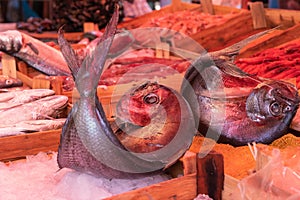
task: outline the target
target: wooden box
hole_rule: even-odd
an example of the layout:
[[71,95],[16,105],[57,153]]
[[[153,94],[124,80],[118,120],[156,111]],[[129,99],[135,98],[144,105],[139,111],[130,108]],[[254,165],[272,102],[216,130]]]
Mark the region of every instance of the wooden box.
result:
[[[199,4],[195,4],[182,2],[179,0],[173,0],[171,4],[160,9],[136,18],[131,20],[126,21],[119,24],[119,28],[134,29],[139,27],[147,21],[151,20],[151,18],[159,17],[163,16],[167,13],[173,13],[177,11],[189,10],[193,11],[206,12],[212,12],[217,15],[222,15],[232,13],[237,13],[221,25],[211,27],[197,33],[189,36],[197,42],[208,51],[218,50],[223,47],[232,40],[238,37],[242,37],[246,36],[254,31],[251,14],[248,10],[245,10],[229,7],[214,5],[209,10],[204,5],[204,1],[201,5]],[[188,41],[183,39],[179,45],[188,45]],[[210,5],[207,6],[210,7]]]
[[[128,199],[141,200],[149,197],[150,196],[155,199],[160,200],[170,199],[191,200],[195,198],[199,194],[209,194],[215,198],[213,199],[221,199],[224,182],[224,176],[223,155],[213,152],[203,158],[196,153],[191,151],[187,151],[180,161],[169,169],[169,173],[173,174],[176,178],[172,178],[169,180],[163,182],[113,196],[105,199],[110,200]],[[17,159],[23,158],[28,155],[32,155],[41,152],[52,152],[57,150],[59,142],[60,130],[56,131],[51,131],[35,133],[25,135],[11,136],[3,138],[0,138],[0,161],[13,161]],[[214,184],[209,185],[208,182],[212,181],[214,178]],[[178,174],[182,174],[181,176],[177,177]]]

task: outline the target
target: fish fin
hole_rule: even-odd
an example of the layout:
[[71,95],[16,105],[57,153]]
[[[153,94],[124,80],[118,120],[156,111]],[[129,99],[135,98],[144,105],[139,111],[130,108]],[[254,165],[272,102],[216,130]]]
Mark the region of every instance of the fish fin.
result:
[[58,32],[58,41],[61,51],[68,66],[72,73],[73,79],[76,80],[76,77],[78,73],[80,66],[80,64],[79,59],[77,55],[70,45],[64,37],[63,31],[63,27],[61,27]]
[[80,94],[83,94],[84,92],[88,92],[87,89],[96,89],[96,85],[97,86],[106,61],[107,56],[115,34],[117,27],[119,13],[118,8],[119,8],[117,5],[114,13],[110,21],[106,27],[105,31],[103,35],[100,40],[101,42],[100,43],[90,55],[87,55],[82,64],[75,80],[76,86]]
[[213,52],[209,53],[213,56],[212,57],[227,56],[233,59],[234,59],[234,56],[238,55],[241,49],[251,42],[260,37],[269,33],[278,28],[279,27],[275,27],[275,28],[263,31],[250,36],[245,39],[241,40],[241,41],[234,44],[228,47],[218,51]]

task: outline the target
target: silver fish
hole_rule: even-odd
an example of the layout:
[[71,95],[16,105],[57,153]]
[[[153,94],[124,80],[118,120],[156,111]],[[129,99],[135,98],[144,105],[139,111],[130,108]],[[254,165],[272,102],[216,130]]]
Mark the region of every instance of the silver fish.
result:
[[[190,123],[186,126],[182,127],[181,134],[187,133],[187,135],[176,137],[168,146],[171,148],[163,148],[150,153],[135,153],[128,150],[122,145],[113,132],[105,116],[105,114],[96,94],[97,85],[115,32],[118,19],[118,11],[116,10],[110,22],[107,27],[101,42],[92,54],[85,59],[81,68],[74,52],[63,37],[62,33],[59,34],[59,43],[66,60],[71,69],[76,85],[77,89],[80,94],[80,99],[74,105],[62,130],[60,145],[58,151],[58,163],[60,168],[69,168],[109,178],[131,178],[159,170],[174,162],[185,152],[192,140],[195,129],[194,124]],[[190,113],[190,120],[192,118]]]
[[71,74],[67,65],[66,64],[60,51],[24,33],[14,30],[2,32],[0,34],[0,50],[8,54],[16,57],[26,62],[31,66],[48,75],[58,75],[67,76]]
[[51,96],[45,97],[44,98],[28,103],[23,104],[15,107],[0,111],[0,124],[3,125],[15,124],[22,121],[35,120],[40,119],[44,119],[59,118],[64,116],[63,113],[65,110],[67,106],[68,98],[67,96],[59,95],[55,95]]
[[54,95],[56,93],[52,90],[48,89],[25,89],[27,90],[13,91],[12,91],[0,93],[0,110],[3,110],[7,109],[21,105],[25,103],[28,103],[34,101],[43,97]]
[[[185,80],[182,85],[181,92],[190,104],[199,124],[198,131],[221,142],[229,143],[233,145],[245,145],[252,142],[269,143],[285,134],[298,108],[300,99],[296,87],[291,84],[284,82],[264,79],[247,74],[240,69],[232,62],[234,56],[238,54],[239,50],[250,41],[267,32],[263,32],[254,35],[234,45],[222,50],[203,55],[189,68],[185,75]],[[235,92],[230,94],[228,91]]]
[[0,128],[0,137],[15,135],[23,134],[27,133],[44,131],[61,129],[64,124],[66,119],[64,118],[60,118],[58,119],[38,120],[36,120],[22,121],[15,124],[5,125],[1,125]]

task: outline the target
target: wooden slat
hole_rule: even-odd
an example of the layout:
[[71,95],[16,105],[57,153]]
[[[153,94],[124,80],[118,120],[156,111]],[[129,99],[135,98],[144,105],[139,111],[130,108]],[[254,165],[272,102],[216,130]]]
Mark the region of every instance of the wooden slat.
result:
[[61,130],[59,129],[60,130],[56,130],[41,132],[33,133],[21,135],[5,137],[0,138],[0,159],[1,161],[18,158],[19,157],[24,157],[28,155],[32,155],[36,154],[40,152],[57,151],[58,145],[59,143]]
[[33,81],[32,88],[35,89],[50,89],[50,85],[51,85],[50,79],[47,76],[41,75],[37,76],[36,75],[33,79]]
[[224,189],[222,193],[222,200],[232,200],[234,199],[233,196],[238,190],[238,184],[240,180],[237,179],[225,174],[224,183]]
[[285,30],[276,30],[256,40],[250,44],[243,48],[238,56],[240,58],[245,57],[249,57],[256,53],[257,53],[265,49],[272,48],[293,40],[297,39],[300,31],[300,24],[297,25]]
[[150,199],[161,200],[175,199],[182,200],[189,200],[193,199],[197,196],[196,185],[196,173],[188,175],[178,178],[176,178],[146,187],[132,191],[131,191],[110,197],[105,199],[106,200],[146,200]]
[[267,27],[267,22],[265,13],[264,6],[262,2],[255,2],[248,4],[250,5],[251,15],[252,13],[253,25],[254,29],[265,28]]
[[197,156],[197,193],[200,194],[206,194],[215,200],[221,200],[222,198],[222,192],[224,184],[224,168],[223,155],[219,153],[213,151],[206,155],[207,156],[201,158]]
[[[218,50],[224,47],[228,41],[253,31],[253,24],[251,14],[247,11],[242,11],[237,15],[230,20],[229,20],[221,26],[215,26],[206,29],[197,34],[190,36],[190,37],[196,41],[203,47],[208,51]],[[186,40],[183,39],[182,41],[178,42],[178,46],[188,46],[190,42],[190,39]],[[193,51],[193,48],[188,50]]]
[[290,27],[295,25],[299,23],[300,21],[300,11],[294,10],[276,9],[270,9],[266,8],[265,11],[267,18],[269,22],[272,26],[276,26],[280,25]]
[[197,168],[196,155],[197,157],[196,153],[189,151],[187,151],[183,157],[182,159],[183,165],[184,166],[183,171],[184,175],[193,174],[193,173],[197,173]]
[[17,72],[17,79],[18,77],[21,81],[22,79],[23,84],[25,84],[31,88],[32,88],[33,84],[33,79],[29,77],[18,71]]
[[200,0],[202,8],[202,10],[204,13],[208,13],[209,14],[214,15],[215,13],[213,5],[212,0]]
[[2,65],[2,74],[5,75],[9,76],[13,78],[16,78],[17,77],[16,68],[16,62],[15,58],[9,55],[4,53],[2,56],[2,61],[1,59]]

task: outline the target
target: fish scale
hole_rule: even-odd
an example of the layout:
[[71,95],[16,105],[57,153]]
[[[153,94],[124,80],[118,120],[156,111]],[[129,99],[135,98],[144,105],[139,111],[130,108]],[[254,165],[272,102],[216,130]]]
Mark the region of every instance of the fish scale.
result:
[[101,104],[97,96],[96,91],[97,85],[106,60],[106,56],[109,50],[116,29],[118,12],[116,11],[110,23],[107,27],[103,36],[102,41],[97,47],[94,52],[85,59],[79,69],[77,58],[72,49],[63,36],[60,30],[58,40],[65,58],[70,68],[76,84],[77,89],[80,94],[80,98],[73,107],[62,130],[61,139],[58,151],[58,163],[61,169],[65,167],[85,172],[91,172],[98,176],[103,176],[109,178],[133,178],[143,176],[154,173],[175,162],[187,149],[191,143],[194,134],[195,128],[192,118],[192,113],[184,100],[181,102],[184,106],[186,116],[182,116],[184,119],[180,129],[172,133],[176,135],[172,141],[166,147],[168,148],[162,148],[154,152],[145,153],[133,152],[127,150],[118,139],[109,124],[107,120]]
[[[217,141],[231,144],[236,146],[245,145],[248,143],[256,142],[268,144],[287,133],[288,128],[298,109],[300,100],[296,87],[290,83],[252,76],[241,70],[233,63],[233,57],[238,54],[239,50],[249,42],[269,32],[267,31],[253,35],[238,43],[219,51],[209,53],[197,59],[190,67],[185,75],[185,78],[181,88],[181,93],[189,103],[199,123],[198,131],[208,137],[212,137]],[[274,113],[276,111],[275,104],[281,107],[280,113]],[[252,87],[251,91],[243,90],[248,87]],[[235,95],[229,92],[229,87]],[[193,89],[186,89],[191,85]],[[209,93],[211,96],[204,96]]]

